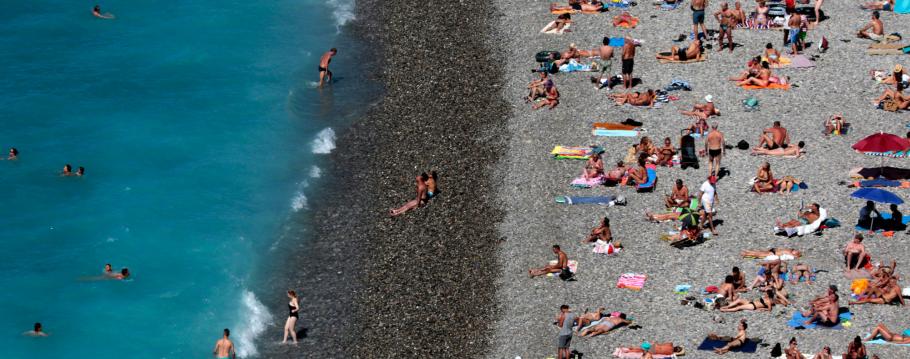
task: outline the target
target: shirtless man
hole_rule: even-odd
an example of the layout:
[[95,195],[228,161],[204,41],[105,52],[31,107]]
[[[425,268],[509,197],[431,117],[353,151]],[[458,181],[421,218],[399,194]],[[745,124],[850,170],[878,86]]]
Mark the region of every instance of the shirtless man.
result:
[[[693,0],[690,8],[692,11],[693,24],[693,28],[692,39],[700,39],[702,35],[707,39],[708,33],[704,23],[705,21],[705,10],[707,6],[707,0]],[[699,32],[699,25],[701,26],[702,32]]]
[[728,44],[730,52],[733,52],[734,46],[732,34],[733,29],[736,27],[736,13],[728,8],[728,4],[726,2],[721,5],[721,9],[713,14],[714,16],[720,24],[720,29],[718,39],[718,52],[723,51],[724,47],[723,41],[725,37],[729,39]]
[[867,253],[863,243],[862,245],[863,238],[862,234],[856,234],[852,240],[848,242],[843,251],[843,253],[847,271],[857,270],[861,269]]
[[745,27],[746,25],[745,21],[746,17],[744,10],[742,8],[742,4],[738,1],[736,1],[734,5],[734,9],[732,10],[735,16],[736,25],[739,26]]
[[790,338],[789,344],[787,349],[785,349],[786,359],[803,359],[803,355],[800,352],[797,346],[797,341],[794,336]]
[[837,288],[832,285],[827,290],[826,294],[810,301],[810,310],[807,312],[802,312],[803,316],[809,318],[803,324],[808,325],[816,321],[824,325],[835,325],[838,321],[838,317],[839,307],[838,302],[839,298],[836,292]]
[[780,121],[774,121],[771,127],[764,130],[760,136],[758,146],[757,148],[766,148],[771,150],[779,148],[787,148],[790,142],[788,131],[782,127]]
[[539,72],[539,79],[531,81],[527,87],[529,89],[529,93],[526,98],[526,102],[532,102],[538,98],[546,95],[546,83],[551,81],[548,77],[547,72]]
[[688,207],[690,202],[689,193],[687,186],[685,186],[682,179],[677,179],[674,186],[672,188],[672,193],[666,197],[666,204],[667,208]]
[[594,61],[599,65],[600,75],[598,79],[598,84],[603,83],[605,78],[609,79],[611,75],[612,71],[612,59],[614,50],[612,46],[609,46],[610,37],[603,37],[602,43],[597,52],[600,58]]
[[649,89],[643,93],[638,91],[624,94],[622,93],[609,94],[607,98],[613,99],[616,105],[620,105],[629,104],[635,106],[642,106],[653,107],[656,100],[656,93],[651,89]]
[[682,61],[686,61],[690,59],[696,59],[700,56],[701,52],[701,44],[700,40],[696,39],[691,42],[689,46],[685,49],[680,48],[675,45],[671,47],[670,54],[668,55],[657,54],[656,57],[659,60]]
[[673,157],[676,153],[676,148],[674,147],[670,138],[666,137],[664,140],[664,146],[657,148],[657,165],[664,166],[668,166],[671,162]]
[[765,259],[771,256],[776,256],[777,259],[787,260],[801,257],[801,252],[798,250],[790,248],[771,248],[768,250],[741,250],[741,256],[745,258],[754,258]]
[[817,220],[820,216],[820,209],[819,204],[815,203],[811,203],[805,211],[801,208],[797,213],[797,219],[792,220],[785,223],[781,223],[778,219],[776,224],[777,228],[791,228],[810,224]]
[[730,303],[734,302],[738,299],[738,295],[736,289],[734,285],[734,279],[733,275],[727,275],[724,280],[724,282],[719,288],[719,294],[724,298],[726,303]]
[[624,42],[622,54],[622,75],[624,87],[626,89],[631,89],[633,84],[633,79],[632,75],[634,68],[634,59],[636,51],[635,47],[638,46],[630,36],[626,36]]
[[223,332],[223,338],[217,341],[214,349],[213,354],[216,359],[236,359],[236,355],[235,350],[233,343],[229,338],[230,334],[230,329],[225,328]]
[[592,322],[600,320],[604,317],[605,307],[599,307],[596,311],[592,312],[586,312],[581,315],[579,315],[577,319],[577,323],[579,328],[583,328],[587,326]]
[[319,82],[318,86],[321,87],[327,80],[330,84],[332,79],[333,74],[329,69],[329,65],[333,57],[337,54],[337,49],[332,47],[328,52],[324,53],[320,59],[319,68]]
[[27,336],[36,337],[47,337],[48,335],[47,333],[43,331],[41,322],[36,322],[35,324],[34,322],[33,330],[24,332],[23,335]]
[[397,216],[417,207],[424,205],[428,199],[426,182],[429,177],[425,172],[420,175],[416,176],[416,198],[408,202],[402,206],[396,209],[390,209],[389,212],[390,216]]
[[871,39],[877,41],[881,41],[884,37],[883,22],[879,19],[880,15],[878,11],[873,11],[871,21],[865,26],[858,31],[857,37]]
[[568,262],[567,255],[561,250],[559,245],[553,245],[552,248],[553,253],[557,255],[557,263],[553,264],[547,265],[541,268],[530,269],[528,273],[531,278],[544,275],[551,273],[559,273],[568,266]]
[[704,98],[706,102],[705,104],[700,104],[696,103],[691,111],[680,111],[681,114],[694,117],[697,119],[707,119],[712,116],[720,116],[720,112],[713,103],[713,95],[708,95]]
[[718,126],[715,122],[712,126],[712,129],[705,138],[705,146],[709,159],[709,174],[717,177],[720,170],[722,156],[725,154],[725,145],[724,147],[725,139],[723,133],[718,130]]
[[805,143],[801,141],[795,146],[791,146],[783,148],[778,148],[770,150],[763,148],[753,148],[751,152],[752,155],[765,155],[783,157],[788,157],[797,158],[801,156],[801,154],[805,152],[804,149]]
[[591,337],[607,333],[621,326],[631,324],[632,322],[626,319],[626,313],[620,313],[619,316],[613,316],[602,318],[600,324],[585,329],[580,332],[579,335],[585,337]]
[[787,23],[788,29],[788,40],[791,45],[791,54],[799,54],[799,51],[803,49],[800,45],[800,38],[799,40],[800,29],[802,22],[802,15],[795,12],[791,12]]
[[893,11],[895,3],[895,0],[885,0],[887,1],[875,2],[869,2],[861,6],[864,8],[870,10]]
[[709,339],[726,341],[727,343],[725,346],[714,350],[716,354],[722,355],[728,352],[733,349],[737,348],[743,345],[747,339],[746,330],[748,326],[746,320],[747,319],[741,319],[740,323],[739,323],[737,335],[733,337],[721,337],[711,332],[708,336]]
[[545,83],[545,98],[532,106],[532,109],[535,110],[545,107],[547,107],[551,110],[555,108],[559,103],[560,94],[555,85],[552,81]]

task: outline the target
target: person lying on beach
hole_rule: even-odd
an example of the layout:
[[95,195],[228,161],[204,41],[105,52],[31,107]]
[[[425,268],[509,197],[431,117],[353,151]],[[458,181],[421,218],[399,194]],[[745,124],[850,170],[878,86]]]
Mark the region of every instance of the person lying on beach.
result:
[[720,311],[725,312],[752,311],[771,311],[774,305],[773,296],[773,288],[768,287],[761,289],[761,297],[757,300],[750,301],[742,298],[736,300],[728,303],[725,307],[720,308]]
[[804,148],[805,144],[803,141],[799,141],[797,146],[779,147],[771,150],[763,148],[754,148],[750,151],[752,155],[764,155],[780,157],[798,158],[805,152]]
[[657,159],[656,164],[660,166],[668,166],[670,165],[674,155],[677,153],[676,148],[674,147],[670,138],[666,137],[664,140],[664,143],[662,147],[657,148]]
[[649,89],[643,93],[638,91],[630,93],[623,93],[609,94],[607,98],[613,99],[616,105],[620,105],[629,104],[635,106],[642,106],[653,107],[656,99],[656,94],[653,89]]
[[737,336],[731,337],[721,337],[714,333],[709,333],[708,338],[712,340],[719,340],[728,342],[725,346],[714,350],[716,354],[722,355],[743,345],[747,339],[747,335],[746,331],[748,327],[746,319],[741,319],[738,326]]
[[888,70],[871,70],[870,73],[873,79],[877,81],[882,84],[891,85],[898,85],[896,84],[910,81],[910,76],[904,70],[903,66],[900,64],[896,64],[891,72],[886,71]]
[[664,55],[659,53],[655,56],[658,60],[681,61],[686,61],[690,59],[697,59],[701,55],[702,49],[700,39],[694,39],[687,48],[682,48],[672,45],[668,55]]
[[754,184],[753,185],[753,190],[758,193],[768,192],[774,188],[774,179],[769,162],[763,162],[758,171],[756,175]]
[[880,15],[878,11],[873,11],[870,22],[862,28],[857,32],[857,37],[869,39],[879,41],[884,39],[884,29],[882,21],[880,19]]
[[762,60],[760,56],[756,56],[747,62],[747,66],[746,70],[742,71],[738,76],[730,77],[729,76],[728,80],[733,81],[740,82],[749,78],[756,77],[761,70],[761,64]]
[[552,82],[548,77],[548,72],[539,72],[539,78],[530,82],[527,87],[529,89],[529,93],[526,98],[526,102],[532,102],[541,97],[546,97],[546,84]]
[[632,322],[626,319],[627,317],[625,313],[621,313],[617,316],[613,316],[602,318],[599,324],[584,329],[579,332],[579,336],[586,337],[592,337],[607,333],[620,327],[630,325]]
[[600,224],[592,230],[589,236],[581,243],[590,243],[594,242],[598,240],[609,243],[613,240],[612,233],[610,226],[610,221],[608,217],[604,217]]
[[843,355],[843,359],[864,359],[868,358],[865,347],[862,342],[860,336],[856,336],[848,345],[847,352]]
[[425,172],[415,177],[416,185],[416,198],[406,203],[402,206],[398,208],[389,210],[390,216],[397,216],[415,208],[422,206],[427,203],[428,198],[426,181],[430,178]]
[[626,167],[623,161],[618,161],[614,168],[606,172],[605,177],[608,181],[618,182],[622,181],[629,169],[630,168]]
[[747,78],[737,83],[740,86],[756,86],[765,87],[772,83],[780,81],[775,77],[773,77],[770,68],[770,64],[766,61],[761,61],[761,68],[756,76]]
[[592,179],[603,176],[605,174],[604,169],[604,164],[600,152],[595,152],[590,156],[586,162],[583,174],[583,179]]
[[[650,343],[646,342],[638,347],[620,347],[619,349],[625,352],[633,353],[637,353],[669,356],[683,352],[683,348],[675,345],[671,342],[659,343]],[[644,359],[643,355],[642,359]]]
[[791,284],[797,284],[803,278],[805,278],[807,284],[812,284],[814,281],[814,275],[815,271],[809,266],[802,263],[798,263],[791,268],[790,276],[790,280]]
[[691,111],[680,111],[681,114],[688,116],[692,116],[698,119],[703,119],[707,120],[710,116],[720,116],[720,110],[716,108],[713,102],[713,95],[706,95],[704,99],[705,99],[706,103],[702,104],[696,103]]
[[880,1],[868,2],[862,5],[862,8],[869,10],[894,11],[895,0],[887,0],[885,1]]
[[534,268],[530,269],[528,273],[531,278],[548,274],[553,273],[553,274],[560,273],[563,269],[568,267],[568,259],[566,253],[562,251],[559,245],[552,245],[552,252],[557,255],[557,263],[553,264],[549,264],[543,267],[539,268]]
[[622,26],[624,25],[630,27],[634,27],[633,24],[638,20],[629,13],[624,11],[620,14],[613,17],[612,23],[614,27]]
[[880,337],[887,342],[897,344],[910,344],[910,336],[905,336],[896,332],[890,330],[883,324],[878,324],[864,341],[867,342],[874,340]]
[[773,259],[790,260],[801,257],[801,252],[798,250],[790,248],[771,248],[767,250],[742,250],[740,254],[743,258],[751,258],[768,259],[769,256]]
[[571,14],[565,13],[557,16],[556,20],[552,21],[547,25],[540,31],[541,33],[556,34],[561,34],[567,32],[571,32],[569,26],[573,23],[571,19]]
[[92,15],[98,18],[105,19],[113,19],[116,17],[112,14],[108,13],[102,13],[102,11],[99,5],[95,5],[92,11]]
[[843,254],[847,271],[858,270],[862,268],[867,254],[864,244],[862,244],[863,238],[862,234],[857,233],[851,241],[849,241],[843,250]]
[[803,324],[808,325],[814,322],[827,326],[832,326],[838,323],[839,306],[838,302],[839,298],[836,292],[838,287],[830,285],[825,294],[816,298],[809,302],[810,309],[801,313],[804,317],[809,318]]
[[580,12],[601,12],[608,11],[608,6],[599,0],[584,1],[576,0],[569,0],[567,5],[563,5],[556,3],[551,3],[550,7],[550,11],[565,11],[572,10]]
[[665,197],[665,201],[666,207],[670,209],[682,207],[688,207],[690,203],[690,196],[688,187],[684,185],[683,179],[677,179],[671,189],[671,194]]
[[768,61],[772,65],[779,65],[780,63],[781,55],[779,51],[775,49],[772,43],[767,43],[763,52],[762,57]]
[[583,328],[587,326],[592,322],[600,320],[605,317],[604,313],[606,309],[603,307],[599,307],[596,311],[592,312],[587,312],[587,308],[584,314],[582,314],[577,317],[577,324],[578,328]]
[[860,294],[860,299],[848,303],[849,305],[868,304],[889,304],[897,302],[898,305],[904,306],[904,301],[902,297],[902,289],[895,278],[890,276],[882,280],[876,280],[875,283],[870,283],[866,291]]
[[547,107],[551,110],[555,108],[559,103],[559,99],[560,95],[555,85],[552,81],[545,84],[545,98],[539,101],[531,107],[535,110],[545,107]]
[[827,136],[833,134],[837,135],[843,133],[843,129],[846,123],[842,115],[833,115],[827,119],[824,124],[825,128],[825,135]]
[[786,148],[790,142],[789,134],[786,128],[782,127],[780,121],[773,121],[772,127],[764,129],[760,135],[757,148],[775,149],[780,148]]

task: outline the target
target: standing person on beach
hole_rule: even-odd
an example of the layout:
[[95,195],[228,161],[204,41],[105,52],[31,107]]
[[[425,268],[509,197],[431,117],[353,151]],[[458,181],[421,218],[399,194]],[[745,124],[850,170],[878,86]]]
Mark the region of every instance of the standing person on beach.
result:
[[600,76],[598,80],[598,84],[604,83],[605,75],[608,80],[611,73],[612,65],[613,47],[609,45],[610,39],[609,37],[604,37],[602,41],[602,47],[601,45],[598,52],[599,54],[599,59],[595,59],[599,65],[600,69]]
[[712,175],[708,177],[706,181],[702,183],[699,189],[700,194],[701,204],[705,214],[702,218],[702,225],[703,227],[706,221],[713,235],[717,235],[714,225],[713,216],[716,211],[716,205],[717,199],[716,189],[717,177]]
[[723,51],[724,47],[723,43],[724,37],[728,38],[730,52],[733,52],[734,46],[732,34],[733,29],[736,27],[736,13],[728,7],[728,3],[724,2],[721,6],[721,9],[713,14],[719,23],[720,30],[718,38],[718,52]]
[[328,68],[331,61],[333,57],[337,54],[337,48],[332,48],[327,52],[323,54],[320,60],[319,67],[319,82],[318,86],[321,88],[325,81],[331,83],[332,77],[332,73]]
[[283,344],[287,343],[288,334],[291,335],[293,343],[297,344],[296,329],[296,323],[299,318],[299,303],[296,292],[293,290],[288,290],[287,293],[289,300],[288,308],[289,312],[284,329],[284,337],[282,343]]
[[709,159],[709,175],[716,177],[719,175],[721,160],[724,154],[725,150],[724,144],[725,140],[723,133],[719,131],[717,123],[711,125],[711,130],[707,135],[705,139],[705,146]]
[[703,32],[705,38],[707,39],[708,33],[704,23],[705,19],[705,10],[707,6],[707,0],[693,0],[690,9],[692,10],[693,28],[693,32],[689,39],[701,39],[701,34],[699,31],[699,24]]
[[557,359],[570,359],[570,344],[573,334],[573,328],[577,323],[577,316],[570,311],[570,307],[567,305],[562,305],[560,308],[560,313],[557,318],[556,324],[560,328],[557,340],[558,348]]
[[625,89],[631,89],[633,84],[633,79],[632,75],[634,67],[635,47],[637,46],[634,39],[627,35],[624,40],[622,59],[622,76]]
[[223,331],[223,338],[219,339],[216,343],[213,353],[216,359],[236,359],[236,355],[235,350],[233,343],[229,338],[230,334],[230,330],[226,328]]

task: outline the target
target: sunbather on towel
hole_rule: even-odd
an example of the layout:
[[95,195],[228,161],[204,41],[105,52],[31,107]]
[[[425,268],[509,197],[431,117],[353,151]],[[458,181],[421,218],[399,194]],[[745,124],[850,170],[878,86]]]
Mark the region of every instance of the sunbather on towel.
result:
[[571,15],[568,13],[557,15],[557,19],[550,23],[540,31],[541,33],[560,34],[571,31],[567,28],[572,24]]
[[839,297],[837,294],[837,287],[831,284],[825,294],[816,298],[809,302],[810,309],[801,313],[805,318],[810,318],[804,322],[805,326],[815,322],[822,325],[831,326],[836,325],[839,321],[838,317],[839,311]]
[[886,0],[884,1],[879,1],[869,2],[862,5],[863,8],[869,10],[893,11],[895,3],[895,0]]
[[550,7],[551,12],[555,11],[559,11],[572,10],[586,12],[599,12],[608,11],[608,6],[599,0],[593,0],[589,2],[583,2],[580,0],[569,0],[567,5],[561,5],[556,3],[552,3]]
[[753,148],[751,152],[752,155],[764,155],[780,157],[787,157],[798,158],[805,152],[804,148],[805,144],[802,140],[795,146],[790,146],[782,148],[778,148],[771,150],[763,148]]
[[633,27],[637,19],[627,12],[622,12],[621,14],[613,17],[613,26],[620,26]]
[[715,349],[715,353],[722,355],[728,352],[733,349],[737,348],[743,345],[747,339],[747,335],[746,331],[748,326],[746,320],[747,319],[741,319],[740,323],[739,323],[737,335],[733,337],[723,337],[719,336],[714,333],[709,333],[708,338],[712,340],[716,340],[727,341],[727,344],[723,347]]
[[583,174],[583,179],[591,179],[599,177],[605,175],[604,168],[604,164],[602,160],[600,152],[594,152],[589,158],[586,163]]
[[583,328],[587,326],[592,322],[601,320],[604,316],[605,308],[600,306],[596,311],[592,312],[586,312],[581,315],[577,317],[578,328]]
[[846,266],[846,271],[860,270],[863,266],[867,255],[866,247],[862,244],[863,238],[862,234],[857,233],[851,241],[847,243],[843,251],[844,258]]
[[674,346],[673,342],[659,343],[651,343],[645,342],[639,347],[620,347],[620,349],[626,352],[669,356],[683,351],[683,347]]
[[825,121],[825,135],[827,136],[833,134],[839,134],[843,133],[843,129],[846,123],[842,115],[833,115]]
[[902,335],[897,332],[893,332],[887,328],[884,324],[878,324],[872,332],[864,341],[868,342],[873,340],[880,336],[883,339],[888,342],[898,344],[910,344],[910,336],[906,336]]
[[640,184],[647,183],[649,179],[648,174],[646,168],[646,156],[639,156],[638,163],[638,167],[632,169],[627,173],[631,181],[630,185],[635,185]]
[[765,49],[763,53],[763,57],[766,58],[769,64],[773,65],[780,64],[781,55],[779,51],[775,49],[772,43],[766,43]]
[[760,193],[766,192],[772,190],[774,187],[774,179],[769,162],[763,162],[757,173],[753,187],[753,191]]
[[526,98],[526,102],[532,102],[541,97],[546,97],[546,84],[552,81],[548,77],[548,72],[539,72],[539,78],[535,80],[531,81],[527,87],[529,89],[529,93]]
[[887,88],[883,91],[882,95],[872,101],[873,105],[877,105],[886,99],[890,99],[894,101],[899,103],[904,101],[910,98],[910,97],[904,95],[902,86],[900,83],[896,85],[896,89]]
[[872,272],[872,280],[866,288],[860,295],[860,300],[849,302],[850,305],[871,303],[872,304],[888,304],[896,302],[901,305],[905,305],[902,295],[902,290],[898,282],[898,277],[895,276],[893,271],[896,266],[896,261],[892,261],[891,266],[887,266],[881,265]]
[[896,64],[891,72],[887,72],[884,70],[871,70],[870,73],[875,80],[879,81],[880,84],[895,85],[910,80],[910,76],[904,70],[901,64]]
[[686,49],[675,46],[670,47],[669,55],[656,54],[656,58],[659,60],[680,61],[687,61],[691,59],[697,59],[701,54],[702,49],[700,39],[694,39]]
[[848,345],[847,352],[843,355],[843,359],[864,359],[868,357],[866,351],[865,347],[862,342],[860,336],[856,336]]
[[884,30],[882,21],[880,19],[880,15],[878,11],[873,11],[870,22],[865,26],[858,31],[857,37],[870,39],[878,41],[884,39]]
[[670,138],[666,136],[663,146],[657,149],[657,159],[656,164],[660,166],[668,166],[670,165],[674,155],[677,153],[676,148],[674,147]]
[[591,327],[585,329],[580,332],[579,335],[585,337],[591,337],[607,333],[619,327],[631,324],[632,322],[626,319],[626,313],[621,313],[615,317],[613,316],[602,318],[600,323]]
[[716,108],[713,102],[713,95],[708,95],[704,98],[707,103],[701,104],[696,103],[691,111],[680,111],[681,114],[694,117],[697,119],[706,119],[712,116],[720,116],[720,110]]
[[773,289],[770,287],[766,287],[761,290],[761,299],[751,301],[741,298],[728,303],[727,306],[720,308],[720,311],[724,312],[753,311],[771,311],[774,304],[773,295]]
[[583,243],[591,243],[596,241],[601,240],[608,243],[613,240],[612,233],[610,226],[610,221],[608,217],[604,217],[602,221],[598,227],[594,228],[586,239]]
[[534,268],[530,269],[528,273],[531,278],[544,275],[551,273],[560,273],[563,269],[568,267],[568,259],[566,253],[562,251],[559,245],[552,245],[552,252],[557,255],[557,263],[539,268]]
[[733,81],[740,82],[745,80],[751,78],[758,76],[762,69],[761,64],[762,60],[760,56],[756,56],[747,63],[747,69],[743,71],[737,76],[731,77],[727,80]]
[[806,282],[810,284],[814,281],[814,270],[809,266],[803,263],[798,263],[792,267],[790,274],[790,282],[793,284],[799,283],[802,278],[805,278]]
[[559,104],[559,99],[560,95],[555,85],[552,81],[545,84],[546,97],[531,107],[535,110],[545,107],[547,107],[552,110],[554,108]]
[[653,107],[656,99],[656,94],[653,89],[649,89],[643,93],[638,91],[630,93],[621,93],[609,94],[607,98],[613,99],[617,105],[629,104],[635,106],[642,106]]
[[748,86],[746,85],[765,87],[773,83],[777,82],[776,79],[772,75],[770,68],[770,64],[766,61],[761,61],[761,68],[756,76],[747,78],[743,80],[738,83],[739,86]]
[[606,173],[605,178],[610,181],[616,182],[620,182],[629,170],[625,165],[623,161],[618,161],[615,167]]
[[744,258],[755,258],[764,259],[770,257],[773,259],[789,260],[801,257],[801,252],[798,250],[790,248],[771,248],[767,250],[742,250],[740,255]]
[[684,185],[683,180],[681,179],[677,179],[671,189],[671,194],[665,197],[666,207],[670,209],[684,207],[688,207],[690,203],[690,197],[688,187]]

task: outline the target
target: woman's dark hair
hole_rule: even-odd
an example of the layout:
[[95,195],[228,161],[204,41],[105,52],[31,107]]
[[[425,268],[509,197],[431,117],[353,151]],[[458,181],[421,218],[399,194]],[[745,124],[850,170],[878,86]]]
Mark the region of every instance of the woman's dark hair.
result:
[[431,171],[430,173],[430,177],[434,179],[435,180],[437,179],[437,175],[436,171]]
[[725,284],[726,283],[732,284],[734,281],[734,279],[732,275],[727,275],[724,280]]
[[790,341],[788,342],[791,344],[793,344],[797,342],[796,338],[795,337],[791,337]]
[[770,66],[768,62],[766,61],[762,61],[761,64],[763,68],[768,69],[769,69]]
[[735,265],[732,269],[733,274],[734,273],[738,273],[740,272],[740,268],[736,266]]
[[854,337],[853,341],[853,345],[857,346],[858,347],[862,346],[862,341],[861,337],[857,335],[857,336]]
[[10,148],[10,152],[14,155],[18,155],[19,151],[15,148]]
[[765,47],[767,48],[765,49],[772,49],[773,47],[772,43],[767,43]]
[[602,222],[604,226],[609,227],[610,225],[610,221],[608,217],[604,217]]
[[429,179],[429,176],[424,172],[423,174],[422,172],[420,176],[423,181],[425,181]]
[[604,46],[609,45],[610,39],[611,38],[604,36],[606,37],[603,37],[602,43]]
[[804,148],[805,146],[805,142],[803,141],[799,141],[797,145],[799,149],[800,148]]

